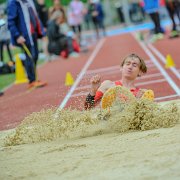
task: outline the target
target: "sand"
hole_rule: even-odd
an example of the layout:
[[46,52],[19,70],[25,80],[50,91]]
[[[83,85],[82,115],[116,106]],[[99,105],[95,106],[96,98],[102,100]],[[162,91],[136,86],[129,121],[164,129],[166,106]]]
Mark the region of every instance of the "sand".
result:
[[[43,137],[42,132],[49,129],[42,129],[41,138],[34,130],[35,135],[40,137],[36,139],[32,136],[28,139],[30,130],[32,134],[32,127],[28,129],[26,139],[20,139],[14,141],[14,145],[4,146],[5,137],[11,134],[12,141],[12,134],[15,134],[15,130],[5,131],[0,133],[0,179],[86,179],[180,179],[180,121],[178,116],[171,114],[169,118],[165,117],[165,112],[159,116],[160,120],[153,120],[152,114],[142,115],[150,118],[152,122],[143,122],[143,120],[139,123],[136,119],[126,124],[121,120],[114,120],[116,115],[106,117],[105,120],[94,118],[88,120],[88,114],[78,114],[75,124],[71,118],[72,127],[66,132],[61,129],[61,133],[57,134],[49,139]],[[34,114],[25,122],[33,122]],[[135,114],[139,117],[143,112],[138,110]],[[170,111],[170,105],[162,105],[167,107],[170,112],[174,107]],[[45,114],[45,111],[39,114],[39,117]],[[74,127],[79,130],[74,132]],[[174,103],[179,105],[180,101]],[[125,120],[129,121],[127,116]],[[119,126],[120,122],[123,128]],[[151,105],[145,106],[149,108]],[[162,119],[166,119],[165,123]],[[20,138],[22,131],[20,131]]]

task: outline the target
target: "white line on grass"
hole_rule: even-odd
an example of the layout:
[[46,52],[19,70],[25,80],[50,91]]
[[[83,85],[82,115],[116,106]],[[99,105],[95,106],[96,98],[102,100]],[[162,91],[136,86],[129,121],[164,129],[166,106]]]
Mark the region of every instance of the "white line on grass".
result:
[[137,42],[138,42],[141,47],[146,53],[150,58],[159,70],[163,75],[170,85],[174,90],[177,94],[178,95],[180,95],[180,90],[179,88],[173,80],[163,68],[155,57],[145,45],[141,42],[136,39],[134,34],[132,34],[132,35]]
[[[165,65],[166,63],[166,59],[153,45],[149,44],[148,45],[148,46],[159,58]],[[179,80],[180,78],[180,74],[176,68],[175,67],[171,67],[170,69],[175,75]]]
[[97,45],[95,49],[87,61],[87,62],[83,68],[75,81],[73,85],[70,89],[69,91],[59,106],[60,109],[63,109],[73,93],[76,88],[81,80],[85,74],[88,68],[91,64],[98,53],[99,51],[102,47],[105,41],[105,39],[102,39]]
[[11,84],[3,88],[2,91],[3,92],[11,88],[14,84],[14,83]]

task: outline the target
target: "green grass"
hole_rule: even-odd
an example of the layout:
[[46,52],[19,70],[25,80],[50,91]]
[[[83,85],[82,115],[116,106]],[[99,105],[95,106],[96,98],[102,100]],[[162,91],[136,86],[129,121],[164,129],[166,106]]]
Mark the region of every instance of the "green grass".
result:
[[[16,47],[11,49],[12,56],[13,56],[18,53],[21,53],[23,51],[19,48]],[[10,59],[8,53],[6,49],[5,48],[3,52],[4,54],[4,62],[8,62]]]
[[[14,83],[15,79],[15,74],[14,73],[10,74],[0,75],[0,91],[1,91],[8,86]],[[12,54],[13,56],[18,53],[22,52],[23,51],[19,48],[13,48],[12,50]],[[9,57],[7,52],[8,51],[4,50],[4,61],[7,62],[9,61]],[[38,65],[42,64],[46,61],[43,60],[38,60]]]
[[[10,74],[0,75],[0,91],[11,84],[15,81],[15,74],[11,73],[13,74]],[[4,55],[4,62],[8,62],[9,61],[9,57],[7,51],[8,50],[5,50],[3,51]],[[20,48],[14,48],[11,50],[12,54],[13,55],[17,53],[21,52]]]
[[7,74],[5,75],[0,75],[0,90],[1,90],[13,83],[15,80],[15,74]]

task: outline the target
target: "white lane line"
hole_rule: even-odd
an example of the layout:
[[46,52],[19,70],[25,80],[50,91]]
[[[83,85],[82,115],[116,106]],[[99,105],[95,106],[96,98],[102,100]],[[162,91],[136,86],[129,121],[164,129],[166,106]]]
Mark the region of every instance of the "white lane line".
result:
[[166,82],[166,79],[162,78],[164,79],[155,80],[143,82],[136,83],[135,85],[138,86],[147,85],[156,83],[165,82]]
[[141,42],[136,39],[134,34],[132,34],[132,35],[137,42],[138,42],[141,47],[146,53],[150,58],[159,70],[163,75],[168,82],[169,84],[174,90],[177,94],[178,95],[180,95],[180,90],[179,88],[173,80],[163,68],[155,57],[145,45]]
[[138,80],[144,79],[158,77],[163,75],[160,73],[155,73],[153,74],[149,74],[138,78]]
[[89,67],[102,47],[105,41],[105,39],[101,39],[103,40],[100,40],[95,49],[87,61],[87,62],[83,68],[75,81],[73,85],[70,89],[69,91],[59,106],[60,109],[63,109],[73,93],[76,88],[86,72]]
[[92,70],[88,70],[86,73],[86,75],[92,74],[95,73],[104,72],[114,70],[119,70],[120,69],[120,65],[116,65],[118,66],[114,66],[102,68]]
[[[158,56],[162,63],[163,62],[165,65],[166,63],[166,59],[153,45],[149,44],[148,43],[148,47]],[[175,75],[179,80],[180,78],[180,74],[176,68],[175,67],[171,67],[170,69]]]
[[[87,89],[90,89],[91,86],[89,85],[85,85],[87,86],[79,87],[78,90],[85,90],[82,92],[73,94],[71,97],[76,97],[80,96],[87,95],[88,92]],[[157,83],[166,82],[166,79],[158,79],[160,80],[155,80],[143,82],[136,83],[135,85],[138,86],[146,85],[153,84]]]
[[11,84],[3,88],[2,91],[3,92],[11,88],[14,84],[14,83]]
[[177,94],[173,94],[175,95],[172,95],[160,97],[155,98],[155,100],[158,100],[156,101],[161,100],[177,97],[180,97],[180,96],[177,95]]
[[[154,73],[156,74],[151,74],[140,77],[139,78],[138,80],[150,78],[159,77],[163,75],[160,73]],[[83,85],[85,86],[80,86],[75,89],[77,90],[81,90],[85,89],[90,88],[90,85]],[[105,75],[104,73],[103,75]],[[118,73],[119,75],[119,72]],[[147,82],[147,81],[146,80],[146,82]]]

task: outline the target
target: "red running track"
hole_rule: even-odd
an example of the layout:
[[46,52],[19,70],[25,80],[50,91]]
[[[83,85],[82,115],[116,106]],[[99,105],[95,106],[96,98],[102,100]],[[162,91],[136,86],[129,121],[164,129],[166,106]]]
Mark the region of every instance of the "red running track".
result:
[[[43,108],[47,108],[52,106],[67,107],[72,106],[70,107],[81,109],[83,108],[84,99],[89,90],[89,79],[95,74],[100,74],[103,80],[108,79],[115,81],[121,79],[120,64],[121,60],[128,54],[134,52],[145,59],[148,67],[148,73],[142,77],[139,78],[136,85],[142,88],[151,89],[155,92],[156,100],[157,102],[170,100],[179,99],[180,76],[180,63],[178,55],[178,47],[180,43],[180,37],[172,40],[166,38],[153,44],[146,44],[142,42],[139,42],[135,39],[134,34],[125,34],[123,35],[113,36],[102,39],[87,53],[82,55],[78,58],[73,58],[66,60],[58,59],[58,60],[47,63],[38,69],[39,78],[48,81],[48,86],[44,88],[38,89],[28,93],[26,90],[26,84],[20,85],[14,85],[6,91],[4,96],[0,98],[0,130],[10,129],[15,127],[22,121],[24,117],[33,112],[37,112]],[[73,86],[69,88],[64,85],[65,76],[67,72],[71,72],[76,81]],[[176,67],[169,69],[165,69],[165,56],[170,53],[174,60],[176,65]]]

